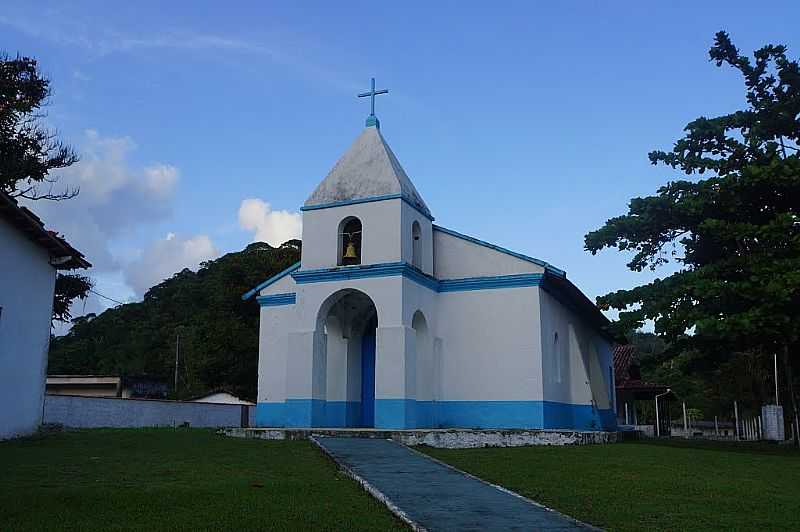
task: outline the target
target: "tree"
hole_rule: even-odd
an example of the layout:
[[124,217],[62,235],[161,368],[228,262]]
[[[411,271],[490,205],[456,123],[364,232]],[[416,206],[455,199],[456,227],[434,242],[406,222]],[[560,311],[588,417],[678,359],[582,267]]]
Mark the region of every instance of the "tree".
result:
[[[50,175],[52,171],[70,166],[78,161],[78,156],[72,148],[58,139],[56,132],[43,126],[40,121],[45,116],[41,110],[50,95],[50,81],[41,75],[36,59],[17,55],[14,59],[2,54],[0,61],[0,190],[13,197],[57,200],[68,199],[77,195],[78,189],[54,193],[53,186],[57,179]],[[46,192],[40,187],[47,183]]]
[[92,287],[92,282],[88,277],[78,274],[63,274],[59,273],[56,279],[54,294],[54,299],[52,315],[52,319],[57,321],[66,322],[71,321],[72,317],[70,310],[71,304],[78,299],[85,300]]
[[174,397],[184,398],[219,388],[225,388],[238,395],[253,399],[256,395],[258,368],[258,339],[259,305],[251,299],[243,302],[241,296],[259,283],[297,262],[300,257],[300,240],[292,240],[275,249],[265,243],[253,243],[240,252],[229,253],[217,259],[203,263],[196,273],[187,268],[148,290],[142,301],[118,306],[89,319],[75,319],[70,333],[53,339],[50,346],[49,367],[52,372],[118,374],[124,376],[148,375],[171,383],[174,369],[176,335],[180,334],[179,389]]
[[800,217],[800,71],[796,60],[787,59],[785,46],[768,45],[754,52],[754,62],[739,53],[726,32],[718,32],[708,55],[718,66],[727,65],[741,72],[746,90],[746,109],[714,118],[701,117],[689,123],[670,152],[654,151],[648,155],[653,165],[661,164],[689,175],[710,176],[696,181],[678,180],[667,183],[652,196],[630,200],[628,214],[609,219],[603,227],[585,236],[585,249],[594,254],[605,248],[635,252],[627,267],[635,271],[658,268],[672,262],[679,268],[675,273],[629,290],[620,290],[598,298],[600,306],[620,310],[617,328],[622,331],[641,327],[646,320],[653,320],[656,333],[667,339],[675,350],[699,353],[695,364],[712,368],[730,360],[735,353],[749,352],[758,355],[781,354],[795,418],[798,411],[793,375],[798,363],[796,354],[800,343]]
[[[52,175],[52,171],[68,167],[78,161],[78,156],[72,148],[59,140],[56,133],[41,124],[41,120],[44,116],[42,109],[50,94],[50,81],[40,73],[36,59],[17,55],[14,59],[0,53],[0,191],[10,196],[34,200],[61,200],[73,198],[79,193],[78,189],[66,189],[59,192],[53,188],[58,179]],[[53,320],[70,321],[69,306],[77,298],[86,299],[92,282],[85,276],[59,273],[56,280],[53,309]]]

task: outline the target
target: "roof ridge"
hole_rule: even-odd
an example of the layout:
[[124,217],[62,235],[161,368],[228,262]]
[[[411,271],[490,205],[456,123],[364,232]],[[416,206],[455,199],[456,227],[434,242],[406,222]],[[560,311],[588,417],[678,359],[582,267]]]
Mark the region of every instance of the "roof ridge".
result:
[[342,155],[306,201],[303,206],[306,211],[308,207],[335,206],[343,202],[398,195],[426,215],[430,217],[430,211],[416,188],[381,132],[375,127],[367,127],[362,132]]

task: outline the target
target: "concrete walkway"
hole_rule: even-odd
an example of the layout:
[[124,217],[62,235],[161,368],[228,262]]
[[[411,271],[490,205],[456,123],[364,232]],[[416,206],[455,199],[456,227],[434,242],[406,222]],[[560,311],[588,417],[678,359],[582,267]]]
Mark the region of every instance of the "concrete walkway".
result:
[[553,531],[596,530],[577,521],[459,471],[393,441],[380,439],[323,437],[311,438],[348,473],[416,530],[441,531],[525,531],[540,530]]

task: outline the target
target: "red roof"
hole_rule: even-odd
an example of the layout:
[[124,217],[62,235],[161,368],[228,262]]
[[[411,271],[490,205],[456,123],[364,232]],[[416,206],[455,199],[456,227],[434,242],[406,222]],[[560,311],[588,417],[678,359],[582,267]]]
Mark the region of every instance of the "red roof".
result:
[[651,392],[663,393],[669,388],[664,385],[645,382],[641,380],[641,374],[635,346],[629,344],[627,345],[616,345],[613,354],[613,359],[615,378],[615,386],[618,391]]
[[45,229],[44,224],[34,213],[27,208],[19,205],[16,199],[0,191],[0,217],[22,232],[28,239],[47,250],[51,258],[51,264],[57,269],[68,270],[80,268],[88,268],[92,265],[86,260],[83,254],[74,248],[62,237],[55,232]]

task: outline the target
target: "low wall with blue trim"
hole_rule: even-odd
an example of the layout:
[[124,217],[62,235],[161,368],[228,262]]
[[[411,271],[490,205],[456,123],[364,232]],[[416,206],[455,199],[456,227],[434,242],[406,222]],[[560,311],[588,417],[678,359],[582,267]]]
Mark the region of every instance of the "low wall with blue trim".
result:
[[163,426],[177,426],[186,423],[193,427],[243,427],[243,407],[246,425],[255,426],[255,407],[246,405],[205,403],[176,401],[54,395],[45,395],[43,423],[54,423],[73,428],[133,428]]
[[[589,431],[616,431],[616,419],[612,410],[595,409],[590,405],[579,405],[546,401],[420,401],[401,399],[376,399],[375,404],[375,428],[386,429],[462,428],[473,429],[555,429]],[[256,427],[322,427],[329,428],[358,427],[357,422],[360,418],[360,404],[356,402],[293,399],[282,402],[264,402],[257,404]]]

